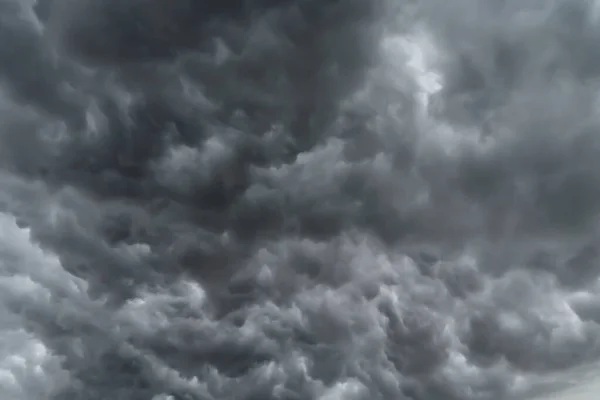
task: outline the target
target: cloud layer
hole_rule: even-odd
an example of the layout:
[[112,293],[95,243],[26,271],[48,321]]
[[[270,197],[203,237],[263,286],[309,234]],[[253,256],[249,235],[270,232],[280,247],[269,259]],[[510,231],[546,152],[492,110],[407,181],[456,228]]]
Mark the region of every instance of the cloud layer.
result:
[[597,114],[600,70],[600,8],[594,1],[440,0],[391,1],[329,0],[194,2],[190,1],[6,0],[0,2],[0,305],[0,396],[13,399],[178,399],[315,399],[518,400],[556,374],[597,360],[600,355],[599,207],[600,203],[600,118]]

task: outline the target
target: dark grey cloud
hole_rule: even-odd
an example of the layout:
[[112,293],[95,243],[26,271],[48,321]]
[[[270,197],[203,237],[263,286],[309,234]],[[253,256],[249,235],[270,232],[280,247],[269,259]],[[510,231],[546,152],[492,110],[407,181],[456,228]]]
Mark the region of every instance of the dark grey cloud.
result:
[[0,8],[0,291],[0,394],[13,399],[407,399],[516,400],[557,374],[597,360],[600,355],[600,293],[597,238],[600,189],[597,104],[599,12],[593,2],[549,1],[406,1],[310,0],[203,2],[138,0],[134,1],[5,0]]

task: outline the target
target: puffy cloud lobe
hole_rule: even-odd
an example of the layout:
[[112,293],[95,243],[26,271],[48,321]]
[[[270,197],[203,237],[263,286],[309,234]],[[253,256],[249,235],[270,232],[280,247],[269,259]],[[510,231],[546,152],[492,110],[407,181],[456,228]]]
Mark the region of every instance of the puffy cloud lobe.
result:
[[134,1],[118,2],[10,1],[0,5],[0,53],[0,287],[0,317],[4,346],[0,346],[0,391],[10,398],[247,399],[495,399],[522,395],[550,375],[597,359],[599,331],[597,247],[596,44],[598,25],[591,3],[483,1],[475,5],[461,0],[402,2],[340,0],[231,3]]

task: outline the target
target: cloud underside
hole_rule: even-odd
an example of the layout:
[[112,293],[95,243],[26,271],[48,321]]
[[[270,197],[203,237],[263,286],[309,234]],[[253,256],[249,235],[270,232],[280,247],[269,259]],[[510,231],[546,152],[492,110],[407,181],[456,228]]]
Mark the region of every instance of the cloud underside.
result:
[[7,0],[0,3],[0,396],[13,399],[241,399],[316,399],[519,400],[557,374],[596,361],[600,355],[600,301],[598,229],[600,198],[600,120],[596,112],[600,85],[600,8],[592,1],[338,0],[196,2],[186,1]]

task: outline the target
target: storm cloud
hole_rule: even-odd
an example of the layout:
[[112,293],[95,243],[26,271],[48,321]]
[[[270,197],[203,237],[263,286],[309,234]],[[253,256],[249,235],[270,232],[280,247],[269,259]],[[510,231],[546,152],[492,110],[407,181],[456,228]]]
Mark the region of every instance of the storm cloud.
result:
[[520,400],[540,390],[555,375],[600,359],[600,97],[600,7],[595,1],[541,0],[379,0],[199,1],[1,0],[0,11],[0,396],[17,400],[50,399],[202,400],[206,399],[355,400]]

